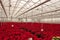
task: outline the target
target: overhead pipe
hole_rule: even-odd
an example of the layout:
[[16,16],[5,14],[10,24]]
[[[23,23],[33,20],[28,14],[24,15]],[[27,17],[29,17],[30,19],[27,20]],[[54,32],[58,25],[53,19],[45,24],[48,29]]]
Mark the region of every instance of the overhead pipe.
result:
[[3,4],[1,0],[0,1],[0,3],[3,9],[6,16],[7,17],[8,17],[5,9]]
[[28,16],[27,17],[37,16],[42,15],[48,13],[57,12],[55,11],[60,11],[60,9],[56,9],[56,10],[46,12],[34,15]]
[[51,0],[47,0],[43,2],[44,3],[39,4],[32,8],[19,15],[17,17],[21,16],[21,15],[25,14],[30,11],[38,7],[39,6],[44,4],[45,3],[49,2]]

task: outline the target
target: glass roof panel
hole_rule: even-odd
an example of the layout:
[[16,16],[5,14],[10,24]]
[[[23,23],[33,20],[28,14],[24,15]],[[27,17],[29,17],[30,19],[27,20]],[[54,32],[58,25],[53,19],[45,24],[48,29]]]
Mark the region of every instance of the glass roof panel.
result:
[[[48,15],[52,15],[53,14],[54,16],[57,13],[57,16],[60,13],[60,0],[51,0],[49,2],[47,2],[39,6],[36,6],[46,1],[46,0],[1,0],[4,8],[3,10],[2,5],[0,4],[0,12],[1,14],[0,15],[2,15],[2,16],[0,16],[0,17],[6,17],[4,10],[5,9],[6,13],[8,15],[8,17],[12,18],[11,17],[16,17],[16,18],[26,18],[26,17],[29,17],[29,16],[32,17],[33,16],[33,19],[34,17],[39,17],[39,15],[42,15],[40,17],[42,16],[42,17],[47,15],[49,17]],[[35,6],[37,7],[35,8]],[[59,12],[57,12],[58,10]],[[51,13],[52,13],[52,14]]]
[[38,2],[40,0],[31,0],[34,2]]

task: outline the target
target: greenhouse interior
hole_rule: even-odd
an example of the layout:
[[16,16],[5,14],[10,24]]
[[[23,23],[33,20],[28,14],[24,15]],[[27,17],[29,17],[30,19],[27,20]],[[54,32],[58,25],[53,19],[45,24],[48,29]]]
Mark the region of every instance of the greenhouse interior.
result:
[[60,11],[60,0],[0,0],[0,40],[60,40],[60,13],[59,15]]

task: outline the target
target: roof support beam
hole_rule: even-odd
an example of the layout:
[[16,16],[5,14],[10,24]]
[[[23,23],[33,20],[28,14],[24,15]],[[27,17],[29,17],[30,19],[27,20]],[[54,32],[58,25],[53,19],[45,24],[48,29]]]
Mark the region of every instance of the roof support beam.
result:
[[9,0],[9,16],[10,14],[11,4],[11,0]]
[[[45,14],[51,13],[54,12],[60,11],[60,9],[57,9],[52,11],[41,13],[37,14],[25,17],[21,17],[24,18],[34,18],[39,17],[39,18],[43,16]],[[51,14],[54,15],[56,14]]]
[[[23,9],[25,5],[29,3],[29,0],[17,11],[15,15],[16,15]],[[33,4],[35,5],[37,3],[39,3],[37,2],[35,3]],[[29,6],[31,7],[30,4]],[[33,6],[33,5],[32,4],[32,6]]]
[[0,3],[5,13],[5,14],[7,18],[7,14],[3,4],[1,0],[0,1]]
[[58,9],[51,11],[42,13],[33,15],[29,16],[26,17],[30,17],[42,15],[54,12],[60,11],[60,9]]
[[30,11],[38,7],[39,6],[44,4],[45,3],[49,2],[51,0],[48,0],[44,1],[44,2],[39,4],[32,8],[19,15],[17,17],[21,16],[21,15],[25,14]]

